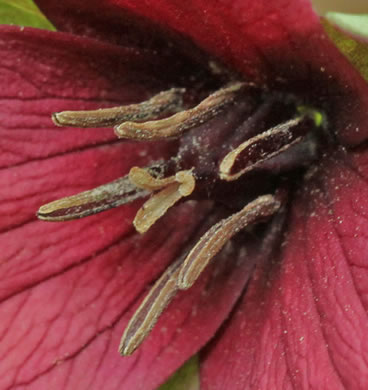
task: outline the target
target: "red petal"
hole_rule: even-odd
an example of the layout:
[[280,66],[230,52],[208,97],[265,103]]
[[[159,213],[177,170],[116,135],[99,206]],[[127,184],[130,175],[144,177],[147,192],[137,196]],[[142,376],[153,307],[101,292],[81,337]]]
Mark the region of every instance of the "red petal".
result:
[[[218,301],[224,300],[221,311],[212,306],[217,315],[210,328],[201,334],[200,342],[194,338],[192,344],[187,343],[187,334],[192,328],[185,323],[185,329],[176,340],[158,338],[138,355],[139,369],[132,369],[138,358],[120,359],[117,350],[118,342],[125,324],[132,314],[131,306],[146,290],[146,285],[153,282],[178,252],[202,214],[201,210],[186,206],[181,211],[173,210],[172,216],[147,235],[140,237],[132,231],[131,222],[136,207],[125,207],[83,220],[59,224],[36,221],[34,214],[39,205],[54,198],[91,187],[126,171],[131,163],[142,164],[147,159],[139,155],[141,150],[129,148],[124,143],[98,148],[88,149],[19,165],[0,171],[0,187],[8,189],[2,203],[2,231],[0,246],[2,250],[0,315],[4,320],[0,327],[0,353],[3,363],[0,371],[1,387],[14,386],[27,383],[27,388],[45,389],[51,381],[54,389],[63,388],[69,376],[71,388],[101,388],[102,384],[111,388],[117,383],[133,383],[132,388],[153,389],[201,346],[211,336],[231,308],[231,304],[239,295],[247,274],[241,273],[237,282],[229,282],[229,291],[217,289]],[[191,310],[193,302],[201,296],[201,287],[187,297],[181,298],[183,310],[179,315],[171,314],[168,321],[176,321],[175,331],[186,319],[185,310]],[[193,319],[195,329],[204,328],[203,323],[208,319],[207,315]],[[180,348],[184,337],[187,350]],[[154,370],[149,369],[156,364],[160,367]],[[177,230],[178,220],[183,227]],[[234,267],[227,264],[227,268],[235,271]],[[168,342],[173,347],[163,348]],[[224,284],[229,276],[224,274]],[[137,387],[144,379],[144,386]],[[204,298],[210,300],[212,296],[208,295]]]
[[[366,83],[331,43],[322,30],[317,16],[312,10],[308,0],[287,1],[279,0],[271,2],[264,0],[255,2],[250,0],[224,0],[220,2],[210,2],[203,0],[180,1],[176,0],[141,1],[129,0],[107,0],[103,2],[86,3],[79,0],[69,0],[62,3],[54,1],[38,0],[39,5],[56,24],[67,30],[78,31],[77,26],[84,26],[81,32],[90,31],[105,38],[116,35],[119,16],[121,20],[121,30],[129,37],[130,29],[126,24],[130,17],[127,10],[180,33],[192,39],[196,44],[238,70],[253,81],[264,82],[305,96],[310,95],[312,104],[324,106],[326,102],[334,108],[333,112],[328,112],[332,126],[343,142],[350,144],[359,144],[367,138],[368,130],[360,125],[368,121],[368,88]],[[92,30],[85,28],[92,25]]]
[[[239,296],[248,277],[252,262],[239,262],[244,254],[223,258],[217,266],[209,270],[190,292],[182,293],[173,306],[164,315],[150,340],[132,358],[119,358],[117,348],[122,331],[138,302],[144,295],[147,285],[153,282],[176,255],[203,215],[203,211],[192,204],[176,209],[148,234],[139,237],[130,226],[136,207],[129,206],[82,220],[60,224],[37,221],[34,212],[45,202],[95,186],[125,174],[132,164],[143,165],[164,155],[166,148],[156,144],[152,147],[111,142],[111,131],[64,129],[54,129],[49,118],[50,112],[62,109],[95,107],[142,97],[163,85],[152,76],[156,70],[151,55],[141,64],[145,56],[104,44],[63,34],[3,27],[0,32],[0,74],[4,81],[0,104],[2,111],[1,147],[2,151],[0,178],[0,231],[1,263],[0,316],[3,320],[0,325],[0,354],[2,361],[0,372],[0,388],[17,387],[31,389],[59,388],[96,389],[124,386],[136,389],[153,389],[175,370],[210,338],[226,317]],[[150,68],[138,73],[142,66]]]
[[[52,383],[54,389],[66,387],[88,389],[112,388],[119,385],[129,388],[149,390],[156,387],[209,339],[227,316],[242,290],[253,261],[239,263],[239,257],[225,253],[221,262],[207,272],[194,288],[181,294],[160,320],[150,339],[132,358],[119,358],[117,348],[122,331],[146,289],[178,252],[202,215],[202,210],[185,205],[181,211],[177,209],[151,232],[139,238],[131,229],[131,220],[135,211],[134,207],[125,207],[82,220],[60,224],[35,221],[34,212],[42,202],[95,185],[104,178],[109,180],[119,171],[124,174],[128,162],[132,160],[139,164],[145,159],[121,144],[71,153],[20,165],[1,171],[0,182],[3,188],[10,185],[15,199],[3,204],[1,245],[2,249],[0,315],[4,320],[0,326],[0,353],[3,363],[0,370],[0,387],[17,386],[40,390]],[[10,209],[12,216],[6,219]],[[177,230],[179,220],[181,228]]]
[[[52,382],[52,389],[70,388],[87,389],[115,388],[116,384],[131,380],[139,381],[145,373],[149,385],[157,374],[146,370],[131,370],[136,360],[142,360],[142,356],[136,356],[131,359],[121,359],[117,351],[118,341],[123,329],[123,325],[131,314],[129,309],[146,290],[146,285],[154,281],[179,250],[202,214],[199,210],[193,211],[193,207],[184,207],[164,220],[165,230],[161,227],[141,237],[130,228],[133,209],[123,209],[68,224],[48,224],[37,221],[10,231],[3,236],[2,251],[13,251],[15,255],[2,262],[2,302],[0,308],[2,321],[0,327],[1,340],[0,347],[2,359],[0,381],[0,388],[17,387],[31,389],[47,389]],[[174,231],[178,218],[184,224],[182,229]],[[152,360],[156,355],[148,348],[145,353]],[[144,389],[155,388],[152,384]],[[168,237],[166,229],[172,232]]]
[[[134,233],[130,227],[134,209],[123,208],[86,219],[62,224],[33,221],[2,234],[1,248],[3,253],[0,315],[4,320],[0,325],[0,354],[3,362],[0,369],[0,388],[16,387],[39,390],[48,388],[49,383],[53,383],[53,389],[63,388],[92,389],[122,387],[145,390],[154,389],[209,339],[227,316],[240,294],[253,266],[252,258],[244,258],[244,251],[239,255],[225,253],[215,267],[210,268],[192,290],[179,295],[160,320],[151,336],[135,355],[129,358],[119,358],[117,348],[122,332],[146,289],[178,252],[203,215],[203,210],[191,204],[176,209],[144,237]],[[83,166],[84,154],[80,153],[83,173],[90,177],[88,167]],[[36,171],[42,176],[42,168]],[[30,185],[34,177],[29,179]]]
[[[68,0],[62,3],[54,1],[38,0],[38,4],[48,17],[63,29],[75,31],[78,25],[86,23],[87,15],[92,16],[92,20],[99,20],[105,31],[111,30],[106,22],[111,21],[113,14],[122,17],[122,27],[128,10],[149,20],[169,28],[193,39],[195,43],[214,55],[239,69],[250,77],[264,79],[267,75],[274,79],[282,71],[286,79],[306,77],[307,65],[322,53],[310,50],[316,43],[320,44],[321,38],[316,35],[321,33],[319,21],[306,0],[287,1],[278,0],[271,3],[264,0],[256,2],[249,0],[224,0],[220,2],[209,2],[205,0],[191,0],[184,2],[177,0],[140,1],[122,0],[106,0],[102,2],[95,1],[87,3],[77,0]],[[290,74],[290,68],[294,68],[294,74]],[[91,20],[90,25],[95,25]],[[78,21],[73,19],[79,17]]]
[[269,265],[258,272],[233,317],[221,337],[207,350],[202,368],[203,388],[211,390],[229,388],[233,390],[248,388],[265,389],[366,389],[368,385],[368,326],[367,317],[368,301],[367,297],[368,267],[366,256],[368,245],[367,237],[368,227],[367,218],[368,200],[368,153],[356,153],[350,162],[346,156],[339,155],[324,161],[322,168],[309,178],[293,209],[292,218],[280,261],[270,269]]
[[[126,10],[110,2],[97,0],[91,0],[87,3],[82,0],[66,0],[62,2],[51,0],[36,0],[35,2],[57,28],[60,31],[69,32],[77,35],[81,35],[100,39],[108,42],[112,42],[129,46],[139,43],[143,39],[144,43],[149,44],[152,39],[152,35],[144,37],[145,31],[141,28],[147,28],[150,23],[145,23],[139,18]],[[143,22],[143,26],[139,25]]]

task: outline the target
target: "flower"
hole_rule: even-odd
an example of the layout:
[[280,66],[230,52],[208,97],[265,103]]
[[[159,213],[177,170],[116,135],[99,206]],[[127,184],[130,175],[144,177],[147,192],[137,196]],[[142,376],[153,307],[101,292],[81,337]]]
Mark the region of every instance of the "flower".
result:
[[[327,39],[307,1],[228,1],[142,1],[114,0],[82,2],[77,0],[60,2],[38,0],[39,5],[62,32],[58,33],[2,26],[0,30],[2,96],[1,103],[2,257],[1,349],[2,362],[1,388],[59,388],[154,389],[185,361],[208,343],[201,353],[201,380],[203,389],[286,388],[365,388],[368,381],[366,362],[366,279],[365,275],[366,157],[365,149],[368,95],[366,83]],[[237,210],[239,202],[250,202],[260,195],[272,193],[278,208],[267,222],[233,238],[233,245],[228,245],[188,291],[180,292],[162,316],[149,337],[132,356],[119,358],[116,351],[122,332],[150,287],[173,261],[188,250],[220,218],[228,218],[230,205],[216,197],[216,212],[207,201],[185,202],[169,209],[165,216],[142,236],[131,225],[142,202],[129,204],[85,219],[55,224],[36,220],[34,213],[44,203],[104,184],[127,174],[132,166],[145,167],[162,158],[169,159],[178,149],[177,142],[119,143],[111,129],[89,129],[55,128],[49,114],[65,110],[84,110],[141,102],[171,87],[188,88],[187,104],[200,101],[214,91],[226,91],[228,81],[247,82],[245,96],[236,95],[213,121],[214,131],[240,121],[244,112],[255,120],[257,132],[269,122],[285,125],[292,114],[309,122],[307,112],[323,113],[325,128],[308,123],[313,129],[302,144],[275,158],[251,179],[252,188],[232,187],[227,194]],[[288,163],[298,163],[291,177]],[[168,186],[186,183],[175,179]],[[196,50],[188,39],[206,52]],[[288,124],[287,131],[300,127]],[[186,145],[193,149],[190,137]],[[241,98],[235,106],[231,101]]]

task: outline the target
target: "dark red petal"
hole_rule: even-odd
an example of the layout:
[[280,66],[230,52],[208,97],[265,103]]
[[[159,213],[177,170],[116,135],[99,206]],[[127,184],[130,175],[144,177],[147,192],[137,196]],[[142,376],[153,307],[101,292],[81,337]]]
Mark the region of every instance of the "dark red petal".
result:
[[285,1],[279,0],[271,2],[264,0],[255,2],[251,0],[228,0],[220,2],[209,2],[205,0],[195,0],[183,2],[178,0],[160,0],[153,3],[149,0],[138,1],[130,0],[108,0],[107,4],[116,4],[189,37],[199,46],[241,72],[253,81],[260,83],[264,82],[276,88],[283,88],[303,96],[305,100],[309,94],[311,104],[334,107],[333,112],[328,112],[333,129],[343,142],[356,145],[368,137],[368,128],[361,126],[368,121],[368,85],[358,73],[328,39],[320,25],[318,17],[313,11],[308,0]]
[[[1,266],[0,315],[3,320],[0,325],[0,354],[3,363],[0,368],[0,387],[5,389],[15,387],[40,390],[48,388],[49,383],[53,383],[53,389],[65,388],[94,389],[119,387],[145,390],[154,389],[207,341],[226,318],[241,292],[253,266],[251,246],[248,259],[243,250],[238,254],[231,248],[203,276],[191,290],[180,294],[160,320],[152,334],[136,354],[128,358],[119,357],[117,347],[123,330],[149,285],[178,253],[204,214],[205,209],[189,204],[175,209],[160,223],[144,236],[140,236],[130,227],[135,208],[121,208],[82,220],[62,224],[33,221],[2,234],[2,251],[5,255]],[[81,170],[90,176],[90,170],[82,164]],[[32,183],[35,177],[27,179]],[[36,172],[42,174],[42,168]]]
[[[106,31],[111,31],[109,22],[113,15],[122,17],[122,27],[128,11],[169,28],[191,38],[198,45],[217,57],[234,66],[250,77],[263,80],[267,76],[282,76],[278,73],[282,70],[287,79],[300,77],[307,72],[307,66],[319,55],[318,51],[311,52],[311,47],[322,40],[316,35],[321,33],[318,17],[312,10],[308,0],[296,0],[291,3],[285,0],[278,0],[271,3],[264,0],[255,2],[248,0],[226,0],[219,2],[209,2],[205,0],[191,0],[184,2],[177,0],[140,1],[128,0],[106,0],[102,2],[94,1],[88,4],[79,0],[68,0],[62,3],[54,1],[38,0],[38,4],[48,17],[64,30],[75,31],[76,25],[86,23],[87,15],[93,16],[90,24],[93,29],[93,21],[98,18]],[[294,68],[294,74],[290,74],[290,68]]]
[[[132,19],[127,10],[192,39],[200,47],[241,72],[253,81],[265,82],[278,88],[284,88],[304,96],[310,95],[312,104],[334,108],[329,114],[331,125],[343,143],[358,144],[367,138],[367,128],[362,126],[368,119],[368,88],[366,83],[358,73],[338,51],[324,34],[318,18],[311,8],[309,1],[305,0],[288,1],[280,0],[271,2],[264,0],[255,2],[251,0],[226,0],[219,2],[209,2],[205,0],[192,0],[183,2],[178,0],[141,1],[129,0],[107,0],[103,2],[86,3],[79,0],[70,0],[63,2],[39,0],[39,5],[53,21],[63,29],[76,31],[78,26],[85,26],[79,32],[92,31],[96,34],[106,38],[116,34],[119,16],[121,20],[121,30],[128,37],[131,33],[127,20]],[[89,22],[92,29],[88,30]]]
[[[0,93],[1,126],[0,131],[0,229],[1,233],[0,290],[0,354],[2,363],[0,369],[0,387],[4,389],[12,387],[46,389],[52,384],[53,389],[70,387],[79,389],[105,386],[111,388],[124,381],[139,381],[145,372],[146,389],[154,388],[154,381],[162,381],[190,355],[181,354],[168,365],[164,376],[142,370],[131,370],[135,360],[121,359],[117,351],[118,341],[134,304],[177,254],[203,215],[202,211],[193,206],[184,206],[165,219],[157,229],[143,236],[137,235],[130,225],[138,206],[128,206],[86,219],[60,224],[37,221],[35,214],[39,206],[48,201],[102,184],[125,174],[132,165],[144,165],[165,155],[167,148],[156,144],[151,146],[115,143],[112,130],[55,129],[50,120],[51,113],[62,109],[91,108],[140,100],[161,89],[164,84],[157,74],[163,71],[161,57],[148,52],[142,53],[64,34],[11,27],[0,27],[0,74],[2,89]],[[148,347],[145,353],[151,360],[154,355]],[[182,229],[175,229],[179,220],[183,225]]]
[[[81,35],[100,39],[109,42],[125,45],[129,45],[142,43],[149,44],[153,37],[151,36],[144,38],[144,28],[148,28],[150,24],[144,23],[142,19],[134,15],[130,12],[110,2],[97,0],[91,0],[87,3],[82,0],[66,0],[62,2],[51,0],[36,0],[35,2],[56,27],[60,31],[69,32],[77,35]],[[139,25],[143,22],[142,26]]]
[[[128,380],[138,382],[146,374],[148,386],[144,389],[153,389],[153,377],[157,380],[156,373],[148,371],[144,365],[141,370],[132,370],[133,365],[144,356],[154,359],[155,355],[148,347],[141,356],[130,359],[120,359],[117,349],[124,324],[131,314],[131,307],[146,290],[146,286],[154,281],[177,253],[203,214],[194,206],[181,208],[163,221],[164,225],[141,237],[131,227],[131,220],[134,214],[132,208],[115,210],[87,219],[64,224],[46,223],[35,221],[3,234],[2,252],[13,250],[14,254],[2,261],[1,315],[0,334],[0,354],[2,362],[0,370],[0,388],[8,388],[47,389],[52,382],[52,389],[92,389],[111,388]],[[179,218],[183,224],[183,229],[173,230]],[[169,236],[166,229],[172,232]]]
[[229,388],[233,390],[249,388],[264,389],[341,389],[362,390],[368,388],[368,326],[367,317],[368,301],[367,297],[368,267],[367,257],[368,207],[368,153],[357,153],[350,159],[342,153],[325,160],[320,168],[309,178],[293,209],[289,231],[280,260],[271,270],[269,266],[259,270],[231,320],[223,333],[206,353],[202,367],[203,388],[212,390]]

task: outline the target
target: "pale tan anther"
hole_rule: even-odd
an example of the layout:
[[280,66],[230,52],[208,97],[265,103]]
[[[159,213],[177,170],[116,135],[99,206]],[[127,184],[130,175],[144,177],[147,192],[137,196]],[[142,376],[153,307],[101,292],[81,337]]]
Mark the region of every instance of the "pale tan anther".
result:
[[167,118],[155,121],[150,121],[142,123],[126,122],[114,128],[116,135],[120,138],[125,138],[137,140],[156,140],[165,138],[178,137],[186,131],[207,121],[216,116],[221,109],[226,105],[232,102],[236,96],[245,84],[241,82],[235,82],[221,89],[212,94],[205,99],[194,108],[179,112]]
[[38,218],[42,220],[54,222],[78,219],[132,202],[137,199],[148,196],[149,192],[136,186],[130,181],[128,175],[95,188],[91,190],[85,191],[75,195],[63,198],[57,200],[41,206],[37,213]]
[[178,289],[177,284],[177,279],[180,269],[181,264],[183,259],[181,258],[170,266],[161,277],[154,285],[129,322],[121,339],[119,347],[119,351],[121,355],[130,355],[135,351],[148,335],[157,321],[163,311],[173,298]]
[[180,270],[178,281],[178,287],[181,289],[187,289],[191,287],[211,260],[215,257],[229,240],[236,234],[249,225],[256,223],[275,214],[281,205],[280,201],[276,199],[273,195],[263,195],[246,205],[242,210],[219,222],[210,228],[192,249],[186,258]]
[[184,88],[173,88],[169,90],[161,92],[150,99],[141,103],[103,109],[80,111],[65,111],[53,114],[52,118],[54,123],[58,126],[67,126],[87,128],[90,127],[108,127],[120,124],[125,121],[138,122],[146,120],[155,119],[161,115],[176,112],[182,108],[182,97],[185,92]]
[[167,210],[184,197],[189,196],[193,191],[195,187],[195,179],[191,171],[180,171],[174,176],[162,179],[155,178],[148,172],[143,173],[140,168],[136,167],[132,168],[130,173],[132,182],[139,188],[148,189],[152,191],[159,190],[157,193],[153,194],[149,200],[145,202],[143,206],[138,211],[133,222],[135,227],[138,232],[143,233],[147,231],[153,224],[167,212]]
[[176,173],[175,178],[178,183],[181,183],[178,190],[183,197],[189,196],[194,190],[195,188],[195,179],[192,173],[192,171],[180,171]]
[[129,178],[132,183],[138,188],[145,189],[150,191],[154,191],[159,190],[168,185],[177,182],[175,176],[170,176],[165,178],[161,178],[155,177],[149,173],[148,169],[137,167],[132,167],[129,172]]

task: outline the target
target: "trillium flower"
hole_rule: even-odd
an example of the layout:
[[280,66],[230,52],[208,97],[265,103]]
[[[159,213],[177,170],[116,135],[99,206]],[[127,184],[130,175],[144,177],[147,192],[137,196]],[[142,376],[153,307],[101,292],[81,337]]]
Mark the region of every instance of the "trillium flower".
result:
[[1,320],[1,389],[155,389],[192,356],[200,351],[202,389],[286,389],[290,388],[363,389],[368,387],[367,256],[367,188],[368,85],[326,36],[308,1],[192,0],[188,1],[66,0],[62,2],[41,0],[36,2],[61,32],[53,32],[6,26],[0,27],[1,121]]

